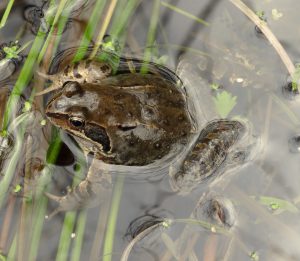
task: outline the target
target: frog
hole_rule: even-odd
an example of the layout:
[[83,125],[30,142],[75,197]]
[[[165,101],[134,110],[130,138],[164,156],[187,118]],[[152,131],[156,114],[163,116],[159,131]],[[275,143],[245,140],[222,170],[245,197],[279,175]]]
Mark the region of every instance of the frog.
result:
[[[61,73],[57,74],[59,78],[50,89],[56,89],[61,84],[60,88],[47,104],[45,112],[50,122],[73,137],[87,156],[93,154],[93,161],[85,179],[66,195],[61,197],[46,193],[49,198],[58,202],[59,206],[50,216],[59,212],[77,209],[93,205],[92,201],[100,198],[95,196],[108,190],[112,183],[110,174],[103,171],[99,173],[98,167],[101,162],[111,165],[138,166],[145,166],[153,164],[168,156],[178,145],[190,147],[189,151],[181,161],[179,168],[170,168],[170,180],[174,191],[190,191],[194,189],[201,183],[217,174],[223,173],[222,169],[230,169],[248,161],[248,153],[244,153],[243,146],[239,147],[239,142],[249,136],[249,128],[243,122],[232,119],[218,119],[205,123],[201,131],[197,130],[197,124],[195,118],[188,105],[188,97],[181,82],[172,81],[170,77],[149,73],[144,74],[140,73],[125,72],[115,75],[98,72],[94,80],[86,80],[72,77],[68,81]],[[99,70],[110,65],[106,63],[98,66]],[[76,68],[85,68],[84,64],[79,64]]]

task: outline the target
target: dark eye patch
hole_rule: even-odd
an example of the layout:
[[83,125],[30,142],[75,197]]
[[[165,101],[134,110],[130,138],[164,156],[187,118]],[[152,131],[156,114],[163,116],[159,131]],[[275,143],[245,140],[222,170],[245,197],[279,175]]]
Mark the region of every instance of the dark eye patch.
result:
[[104,153],[110,151],[111,147],[110,144],[110,140],[105,129],[99,126],[91,124],[87,124],[84,130],[86,136],[92,140],[102,145]]

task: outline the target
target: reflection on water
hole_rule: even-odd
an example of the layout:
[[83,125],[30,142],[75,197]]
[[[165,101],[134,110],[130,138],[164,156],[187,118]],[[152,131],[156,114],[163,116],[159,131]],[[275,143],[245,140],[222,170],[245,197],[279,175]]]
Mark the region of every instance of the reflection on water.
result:
[[[290,82],[297,76],[289,77],[286,69],[273,47],[251,21],[246,18],[230,1],[161,1],[155,41],[149,42],[149,24],[154,23],[152,9],[154,1],[137,1],[137,5],[130,6],[130,1],[119,1],[116,11],[115,24],[129,22],[123,35],[117,37],[119,45],[123,47],[122,55],[143,58],[145,50],[150,52],[154,63],[164,63],[178,74],[184,85],[189,110],[195,123],[189,144],[179,147],[162,162],[152,163],[151,168],[115,166],[102,163],[101,170],[111,174],[115,183],[121,176],[125,178],[117,220],[114,247],[111,253],[105,253],[113,260],[119,260],[128,254],[128,260],[215,260],[299,260],[299,222],[300,182],[298,176],[300,167],[299,154],[299,136],[300,116],[298,92]],[[74,182],[79,182],[88,170],[80,150],[68,136],[58,133],[70,149],[59,143],[51,146],[61,146],[58,158],[53,158],[48,148],[50,140],[55,140],[55,135],[50,133],[51,126],[46,123],[43,113],[43,99],[37,100],[31,106],[23,101],[30,99],[30,89],[34,87],[42,89],[49,86],[48,82],[36,76],[28,83],[22,78],[27,87],[13,114],[8,134],[2,133],[0,151],[5,159],[1,161],[0,191],[0,254],[14,256],[13,260],[27,260],[26,256],[34,255],[30,242],[38,231],[33,229],[41,221],[37,259],[54,260],[59,253],[58,249],[65,213],[59,213],[50,220],[34,219],[40,213],[43,218],[58,206],[50,201],[46,209],[36,207],[47,199],[41,195],[45,186],[60,195],[66,194]],[[169,178],[170,166],[176,169],[189,151],[196,136],[208,122],[223,116],[251,124],[252,136],[260,141],[258,148],[253,149],[253,160],[223,175],[214,182],[206,182],[187,195],[179,195],[171,189]],[[0,29],[0,49],[1,115],[4,119],[4,105],[29,56],[31,47],[22,48],[39,34],[38,29],[47,37],[54,18],[60,7],[51,1],[39,2],[33,0],[15,1],[5,26]],[[101,1],[90,0],[68,5],[63,12],[67,26],[54,31],[39,71],[55,74],[54,67],[64,67],[69,54],[64,50],[72,50],[90,38],[93,45],[108,12],[108,7],[104,7],[104,15],[93,25],[87,23],[97,5],[100,11]],[[274,1],[244,1],[255,13],[264,12],[264,18],[295,64],[300,60],[297,45],[299,41],[297,31],[299,5],[293,1]],[[70,235],[70,250],[65,250],[71,261],[80,233],[79,224],[84,224],[84,239],[81,244],[81,258],[91,256],[91,260],[101,260],[104,250],[100,246],[104,239],[107,215],[111,196],[109,192],[101,197],[102,204],[85,212],[79,212],[68,218],[78,222],[64,235]],[[115,37],[116,32],[124,32],[112,23],[106,33]],[[122,73],[132,71],[131,64],[124,60],[121,64]],[[131,9],[135,12],[127,20],[121,14]],[[42,114],[23,114],[31,110],[39,110]],[[17,252],[13,253],[12,242],[18,242]],[[137,238],[128,253],[122,252]],[[6,4],[0,3],[2,17]],[[168,71],[162,71],[162,76],[170,75]],[[36,190],[37,196],[27,193]],[[138,239],[146,229],[145,237]],[[206,20],[204,24],[195,18]],[[27,174],[32,178],[24,181]],[[86,214],[84,223],[79,222]],[[42,52],[38,46],[36,52]],[[56,161],[56,165],[47,164]]]

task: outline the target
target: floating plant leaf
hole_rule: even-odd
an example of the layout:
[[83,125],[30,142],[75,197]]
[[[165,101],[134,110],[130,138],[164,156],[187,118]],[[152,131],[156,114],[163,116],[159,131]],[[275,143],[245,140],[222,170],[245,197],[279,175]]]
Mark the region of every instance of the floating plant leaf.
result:
[[292,91],[296,91],[298,88],[298,83],[300,79],[300,65],[298,62],[295,66],[295,70],[292,76]]
[[249,255],[251,259],[251,260],[255,261],[259,261],[259,256],[257,252],[255,251],[254,251],[249,254]]
[[280,19],[283,15],[284,14],[280,12],[276,9],[272,9],[272,16],[273,20],[276,20]]
[[220,84],[216,83],[211,83],[210,86],[210,88],[214,90],[218,90],[220,88]]
[[265,15],[264,11],[260,10],[261,11],[256,11],[255,14],[262,20],[264,20],[266,18],[264,17]]
[[26,112],[30,111],[31,107],[31,106],[30,102],[26,101],[24,104],[24,109],[23,107],[22,112]]
[[226,91],[222,91],[222,92],[216,94],[216,95],[213,99],[216,109],[217,113],[223,118],[226,118],[231,111],[234,107],[236,105],[236,101],[237,97]]
[[19,58],[18,52],[19,46],[17,45],[13,45],[15,46],[7,46],[3,48],[3,50],[6,54],[6,58],[10,59],[15,58]]
[[261,196],[258,199],[261,204],[267,206],[273,211],[277,214],[281,213],[284,211],[288,211],[294,213],[298,213],[299,211],[299,209],[292,203],[286,200],[280,199],[275,197]]
[[44,119],[40,121],[40,124],[43,126],[47,125],[46,124],[46,120]]
[[17,184],[14,189],[14,193],[16,193],[20,192],[22,188],[20,184]]

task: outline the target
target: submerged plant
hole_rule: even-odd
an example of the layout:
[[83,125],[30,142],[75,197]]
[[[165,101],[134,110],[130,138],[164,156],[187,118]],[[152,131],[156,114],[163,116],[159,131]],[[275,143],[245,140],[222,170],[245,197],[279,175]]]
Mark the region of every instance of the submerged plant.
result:
[[225,91],[218,92],[214,98],[213,96],[213,99],[217,113],[222,117],[220,118],[226,118],[235,106],[237,102],[236,101],[237,97],[232,95],[232,94],[224,90]]

